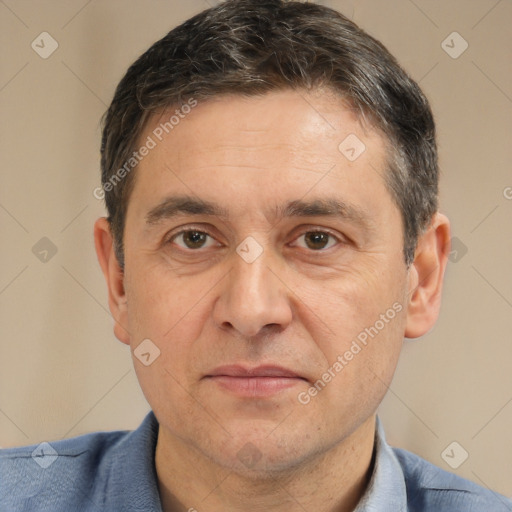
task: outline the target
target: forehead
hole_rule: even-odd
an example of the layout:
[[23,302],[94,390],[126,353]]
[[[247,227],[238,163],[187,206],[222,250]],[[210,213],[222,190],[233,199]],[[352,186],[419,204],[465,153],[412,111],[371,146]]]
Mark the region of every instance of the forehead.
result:
[[258,96],[223,95],[195,104],[190,102],[186,108],[175,106],[152,116],[139,140],[140,145],[150,140],[152,148],[137,167],[136,188],[139,198],[151,196],[153,205],[166,193],[177,190],[188,195],[201,192],[204,200],[213,199],[217,192],[222,195],[230,194],[236,203],[236,193],[251,193],[246,201],[281,199],[296,200],[313,188],[317,192],[339,190],[352,192],[373,187],[373,198],[387,193],[383,177],[387,167],[385,138],[374,129],[361,123],[350,105],[328,91],[318,90],[309,92],[287,90],[273,92]]

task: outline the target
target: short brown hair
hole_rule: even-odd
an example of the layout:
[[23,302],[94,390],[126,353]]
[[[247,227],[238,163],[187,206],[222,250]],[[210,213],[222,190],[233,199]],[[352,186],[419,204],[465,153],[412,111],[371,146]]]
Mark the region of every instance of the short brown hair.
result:
[[427,226],[438,207],[438,170],[434,120],[427,100],[417,84],[409,77],[383,45],[335,10],[315,4],[278,0],[228,0],[213,8],[208,9],[189,19],[155,43],[132,64],[118,85],[112,102],[103,119],[101,155],[102,184],[118,261],[124,269],[123,235],[128,201],[136,173],[124,172],[119,180],[119,172],[132,155],[150,116],[160,110],[175,105],[183,105],[191,98],[200,101],[222,94],[258,95],[281,89],[309,89],[322,86],[330,88],[351,104],[361,118],[367,119],[384,134],[389,146],[388,171],[385,178],[387,187],[401,212],[404,229],[404,257],[407,265],[413,261],[418,237]]

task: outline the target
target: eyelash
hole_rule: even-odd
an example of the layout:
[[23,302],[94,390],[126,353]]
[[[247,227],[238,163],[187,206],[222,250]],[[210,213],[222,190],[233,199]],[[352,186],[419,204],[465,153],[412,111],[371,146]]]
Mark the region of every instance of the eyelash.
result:
[[[301,247],[304,249],[309,250],[312,252],[319,253],[324,252],[341,243],[344,243],[339,238],[329,231],[322,229],[310,229],[302,233],[293,240],[295,240],[309,233],[319,234],[323,234],[328,236],[336,241],[336,243],[327,248],[323,248],[318,250],[310,249],[306,247]],[[175,233],[169,237],[165,244],[170,244],[174,241],[180,236],[185,235],[183,234],[194,232],[206,235],[215,241],[215,237],[203,228],[188,227],[188,228],[180,230],[179,232]],[[197,249],[193,249],[182,247],[180,245],[180,249],[186,252],[199,252],[205,247],[201,247]]]

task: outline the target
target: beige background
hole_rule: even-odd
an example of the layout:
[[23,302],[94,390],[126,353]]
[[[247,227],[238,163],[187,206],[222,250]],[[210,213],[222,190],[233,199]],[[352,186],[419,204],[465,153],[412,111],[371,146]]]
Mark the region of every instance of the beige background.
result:
[[[92,196],[99,183],[99,120],[127,66],[146,48],[175,25],[208,6],[207,0],[167,1],[102,0],[44,1],[7,0],[0,2],[1,73],[0,86],[1,119],[0,256],[0,445],[7,447],[73,436],[95,430],[135,428],[149,409],[137,384],[128,349],[114,338],[103,279],[93,250],[92,222],[103,213],[103,205]],[[318,2],[337,7],[389,47],[429,96],[437,119],[442,173],[442,209],[451,219],[460,252],[448,266],[442,315],[435,329],[421,340],[406,343],[394,382],[380,410],[389,442],[420,454],[438,466],[450,469],[440,454],[455,440],[469,453],[468,459],[454,472],[507,495],[512,495],[512,319],[512,219],[512,175],[511,124],[512,102],[511,42],[512,2],[508,0],[393,1],[371,0]],[[57,50],[44,60],[30,46],[45,30],[59,43]],[[470,46],[455,60],[443,50],[441,43],[456,30]],[[46,236],[58,251],[45,262],[39,260],[31,248]],[[446,40],[452,51],[461,50],[462,39]]]

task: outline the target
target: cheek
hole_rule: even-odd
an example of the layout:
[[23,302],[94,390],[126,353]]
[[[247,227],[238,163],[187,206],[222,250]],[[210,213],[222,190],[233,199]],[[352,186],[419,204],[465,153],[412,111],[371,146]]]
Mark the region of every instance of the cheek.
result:
[[[151,405],[165,408],[171,403],[187,403],[186,396],[182,396],[184,389],[188,389],[193,384],[194,372],[193,364],[198,358],[196,341],[200,336],[208,310],[212,308],[209,292],[213,287],[209,280],[189,279],[183,280],[172,278],[160,269],[154,268],[138,273],[132,271],[132,279],[127,280],[126,290],[128,301],[128,322],[130,333],[130,342],[137,376],[147,400]],[[160,351],[158,357],[147,367],[136,358],[136,349],[144,339],[149,339]]]
[[[314,283],[303,287],[301,297],[310,308],[303,311],[302,320],[318,348],[323,354],[323,362],[318,371],[319,384],[314,387],[319,390],[315,395],[316,407],[329,408],[336,404],[336,418],[346,418],[357,412],[369,414],[377,407],[387,390],[393,376],[402,346],[406,314],[406,307],[403,301],[407,273],[396,264],[394,268],[389,261],[387,266],[382,263],[358,272],[348,272],[342,277],[320,288]],[[385,274],[370,270],[374,268],[389,268]]]
[[[151,268],[132,268],[131,279],[127,280],[126,290],[128,301],[128,321],[131,338],[131,345],[136,373],[143,392],[148,402],[162,417],[175,418],[176,428],[192,407],[187,391],[191,387],[194,374],[191,370],[191,366],[196,357],[194,341],[199,337],[205,310],[208,306],[208,294],[211,284],[188,279],[184,280],[172,278],[168,272],[163,272],[161,268],[155,266]],[[144,339],[149,339],[159,349],[159,356],[147,367],[136,356],[136,348]]]
[[[391,340],[403,338],[404,315],[405,305],[403,301],[405,286],[405,273],[403,269],[395,268],[391,265],[380,262],[352,271],[342,272],[333,280],[321,283],[308,281],[301,284],[301,299],[309,308],[309,315],[305,308],[302,320],[321,350],[330,356],[331,361],[348,349],[353,340],[359,339],[364,343],[365,339],[372,339],[372,335]],[[389,269],[385,273],[376,271],[377,268]]]
[[128,302],[128,317],[130,329],[139,336],[162,341],[169,339],[183,339],[181,332],[186,329],[189,339],[193,339],[194,331],[200,327],[197,317],[201,312],[208,300],[208,293],[214,284],[214,280],[201,276],[181,278],[175,276],[160,265],[155,265],[150,268],[135,268],[127,284],[126,291]]

